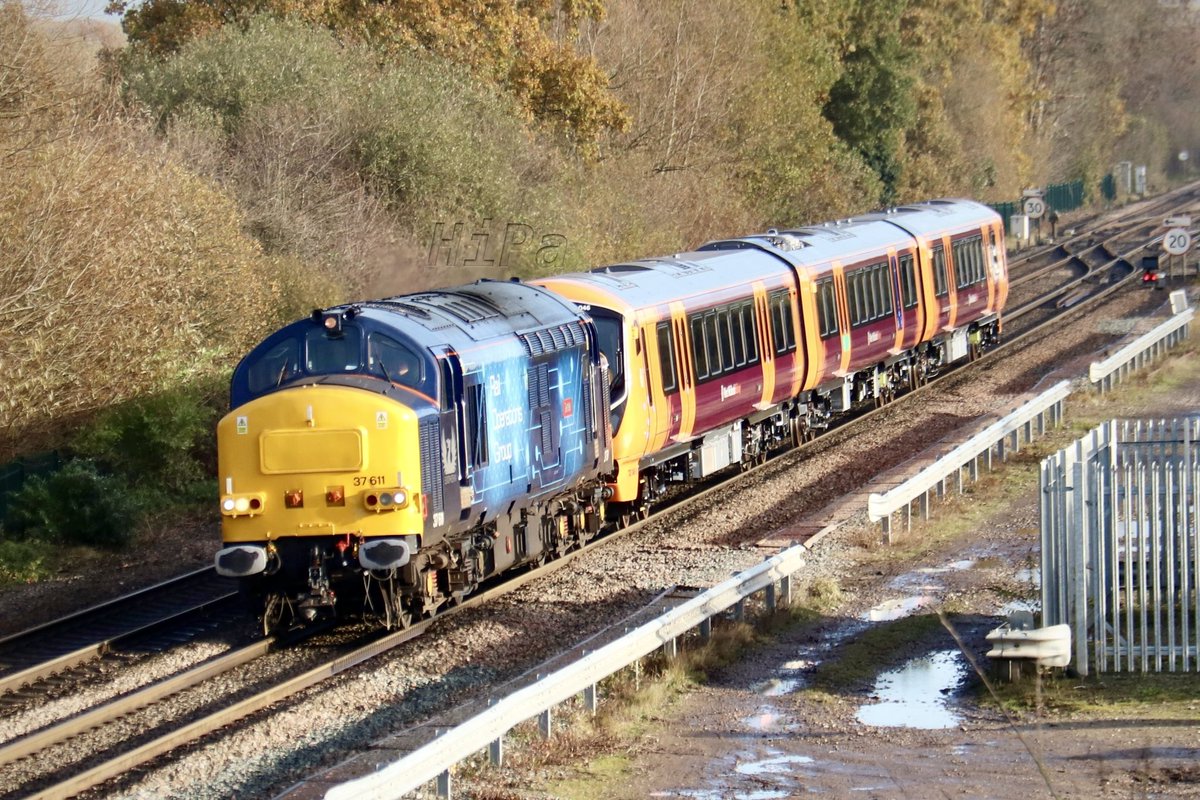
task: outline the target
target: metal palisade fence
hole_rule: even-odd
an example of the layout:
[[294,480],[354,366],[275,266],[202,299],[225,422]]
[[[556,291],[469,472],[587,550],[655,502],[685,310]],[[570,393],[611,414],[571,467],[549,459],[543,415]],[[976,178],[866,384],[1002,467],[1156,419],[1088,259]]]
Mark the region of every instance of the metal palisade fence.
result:
[[1200,550],[1197,487],[1200,482],[1200,415],[1181,419],[1150,421],[1112,421],[1100,426],[1068,448],[1042,461],[1041,471],[1042,577],[1043,625],[1071,624],[1075,669],[1084,676],[1090,671],[1200,671]]

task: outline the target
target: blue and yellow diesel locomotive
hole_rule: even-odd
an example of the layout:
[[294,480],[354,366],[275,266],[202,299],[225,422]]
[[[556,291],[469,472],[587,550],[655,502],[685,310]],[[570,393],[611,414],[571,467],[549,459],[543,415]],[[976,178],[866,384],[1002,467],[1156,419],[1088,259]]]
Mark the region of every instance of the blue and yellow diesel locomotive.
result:
[[574,305],[538,287],[515,282],[482,281],[468,286],[330,308],[276,331],[245,357],[232,375],[231,411],[218,425],[223,549],[215,557],[220,574],[237,577],[262,606],[266,630],[328,614],[345,599],[360,600],[390,626],[402,626],[472,592],[482,580],[517,565],[540,561],[588,539],[600,529],[605,475],[612,470],[607,381],[593,321]]

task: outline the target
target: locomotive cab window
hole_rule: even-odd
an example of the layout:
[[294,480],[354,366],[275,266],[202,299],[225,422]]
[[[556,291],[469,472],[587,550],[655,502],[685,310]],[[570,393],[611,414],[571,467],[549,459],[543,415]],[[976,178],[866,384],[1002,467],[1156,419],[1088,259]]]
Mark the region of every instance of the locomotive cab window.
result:
[[288,338],[272,347],[247,366],[248,390],[255,395],[274,388],[299,373],[299,344],[296,339]]
[[368,334],[368,369],[372,374],[381,375],[390,382],[416,388],[421,385],[421,360],[414,351],[389,336],[376,332]]
[[310,330],[305,337],[306,352],[305,367],[308,374],[330,374],[357,371],[361,366],[361,332],[357,326],[346,325],[339,331],[331,331],[323,328]]

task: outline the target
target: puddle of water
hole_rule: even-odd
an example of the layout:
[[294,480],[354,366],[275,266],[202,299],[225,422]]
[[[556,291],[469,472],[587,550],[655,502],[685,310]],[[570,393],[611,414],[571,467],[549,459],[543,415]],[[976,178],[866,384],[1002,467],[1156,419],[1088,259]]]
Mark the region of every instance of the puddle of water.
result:
[[743,719],[743,724],[756,731],[765,732],[776,728],[781,718],[781,714],[777,710],[768,707],[764,707],[759,709],[755,715]]
[[1018,581],[1024,583],[1030,583],[1037,587],[1041,586],[1041,569],[1027,568],[1016,572],[1014,577]]
[[736,771],[740,774],[749,776],[782,775],[790,774],[792,765],[813,763],[813,758],[799,755],[785,755],[781,754],[757,761],[739,763],[736,767]]
[[887,601],[874,607],[864,614],[862,619],[872,622],[896,620],[910,615],[917,610],[934,602],[936,598],[928,595],[919,595],[917,596]]
[[1006,617],[1015,612],[1031,612],[1035,614],[1040,611],[1040,601],[1034,600],[1017,599],[1009,602],[1000,608],[999,615]]
[[732,798],[739,800],[774,800],[791,797],[792,793],[786,790],[755,790],[743,792],[724,789],[680,789],[680,790],[650,793],[650,797],[672,798],[681,797],[690,798],[694,800],[728,800]]
[[819,662],[814,659],[803,659],[803,658],[786,662],[782,665],[782,669],[786,671],[809,671],[815,668]]
[[856,717],[864,724],[883,727],[907,727],[921,729],[938,729],[952,727],[958,724],[960,717],[946,706],[946,693],[955,687],[966,673],[966,665],[956,650],[947,650],[909,661],[904,667],[881,674],[876,681],[875,694],[881,702],[861,707]]
[[930,579],[931,576],[966,570],[974,567],[977,563],[977,559],[967,559],[957,561],[941,566],[920,568],[898,576],[889,581],[889,587],[897,589],[917,589],[923,592],[932,592],[943,588],[939,583]]
[[[797,679],[787,679],[773,678],[765,682],[758,684],[751,688],[755,691],[760,693],[766,697],[775,697],[784,695],[793,692],[802,683]],[[785,664],[784,669],[789,669]]]

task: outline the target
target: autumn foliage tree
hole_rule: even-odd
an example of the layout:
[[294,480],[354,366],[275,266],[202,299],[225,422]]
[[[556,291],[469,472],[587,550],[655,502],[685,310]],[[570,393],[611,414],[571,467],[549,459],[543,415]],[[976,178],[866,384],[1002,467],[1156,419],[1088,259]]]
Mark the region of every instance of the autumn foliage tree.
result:
[[508,91],[530,116],[564,133],[588,156],[596,155],[604,134],[626,128],[630,118],[609,89],[607,76],[594,59],[572,47],[582,21],[603,18],[604,6],[597,0],[413,0],[391,3],[350,1],[264,0],[250,4],[239,0],[149,0],[135,5],[125,0],[112,0],[109,11],[123,14],[123,23],[132,45],[161,56],[175,52],[188,42],[263,13],[299,19],[328,28],[346,39],[368,43],[390,57],[417,49],[468,67],[475,75]]
[[210,375],[276,319],[277,269],[240,230],[238,209],[213,186],[175,163],[139,123],[105,109],[103,97],[81,92],[79,75],[63,74],[18,4],[0,5],[0,50],[14,55],[0,70],[0,158],[6,177],[0,184],[0,375],[0,416],[6,421],[0,439],[0,459],[62,435],[63,422],[118,401]]

